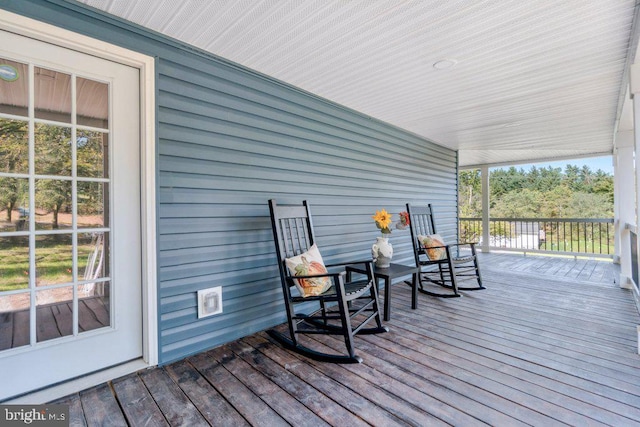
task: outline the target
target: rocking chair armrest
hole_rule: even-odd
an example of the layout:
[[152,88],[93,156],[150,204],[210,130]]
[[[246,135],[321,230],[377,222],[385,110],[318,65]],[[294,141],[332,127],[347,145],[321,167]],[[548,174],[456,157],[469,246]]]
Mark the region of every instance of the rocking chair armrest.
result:
[[350,274],[353,273],[368,275],[370,272],[373,276],[373,266],[371,260],[361,260],[357,261],[352,261],[327,265],[325,267],[330,268],[343,267],[344,269],[340,274],[347,275],[344,281],[349,281]]
[[447,245],[447,246],[453,247],[451,246],[468,246],[472,247],[476,245],[476,243],[474,242],[459,242]]
[[365,264],[373,262],[370,260],[360,260],[356,261],[351,261],[338,263],[332,264],[327,264],[324,266],[328,268],[333,267],[339,267],[343,266],[347,267],[360,264],[364,266]]
[[344,274],[343,272],[338,272],[340,273],[328,273],[324,274],[306,275],[293,276],[289,275],[286,276],[286,280],[292,284],[294,283],[292,282],[299,279],[322,278],[327,277],[332,279],[336,282],[340,276]]

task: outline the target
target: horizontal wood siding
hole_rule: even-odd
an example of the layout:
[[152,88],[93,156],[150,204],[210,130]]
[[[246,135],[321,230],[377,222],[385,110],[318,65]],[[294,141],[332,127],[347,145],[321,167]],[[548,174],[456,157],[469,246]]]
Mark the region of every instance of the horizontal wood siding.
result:
[[[29,0],[30,8],[18,2],[7,8],[78,32],[157,57],[157,134],[159,139],[158,186],[158,241],[160,336],[160,362],[164,364],[273,326],[285,320],[267,204],[272,197],[282,204],[310,201],[318,243],[326,262],[370,258],[370,248],[378,233],[371,217],[377,209],[386,208],[397,219],[406,202],[435,204],[440,234],[451,240],[455,240],[457,205],[457,153],[399,129],[251,71],[115,19],[108,18],[77,5],[54,1],[45,3]],[[197,320],[196,291],[213,286],[223,286],[223,314]],[[413,262],[408,231],[395,231],[391,236],[397,262]]]

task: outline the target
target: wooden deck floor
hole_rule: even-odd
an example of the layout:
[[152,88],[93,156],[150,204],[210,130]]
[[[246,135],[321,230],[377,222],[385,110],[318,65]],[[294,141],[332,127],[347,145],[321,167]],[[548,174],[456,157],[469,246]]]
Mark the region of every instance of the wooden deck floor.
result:
[[[71,406],[72,425],[221,426],[318,426],[403,425],[426,426],[448,425],[539,426],[570,425],[640,426],[640,358],[635,337],[639,317],[629,291],[614,285],[615,272],[611,263],[565,259],[548,260],[514,255],[487,255],[481,260],[487,290],[466,293],[461,299],[438,299],[420,294],[418,310],[410,310],[410,288],[401,284],[392,287],[392,316],[387,334],[357,337],[356,348],[365,361],[358,365],[334,365],[310,361],[283,349],[263,332],[173,364],[130,375],[57,401]],[[335,338],[318,336],[316,345],[339,349],[341,342]]]

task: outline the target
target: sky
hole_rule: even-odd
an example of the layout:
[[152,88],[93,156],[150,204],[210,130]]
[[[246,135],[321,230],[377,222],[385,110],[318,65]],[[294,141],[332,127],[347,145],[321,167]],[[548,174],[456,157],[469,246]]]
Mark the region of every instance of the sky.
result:
[[[529,164],[513,165],[517,169],[523,168],[526,171],[530,170],[532,166],[536,166],[536,168],[546,168],[550,165],[553,169],[559,167],[564,171],[567,164],[574,165],[580,167],[587,165],[595,173],[599,168],[604,172],[613,175],[613,171],[612,156],[603,156],[605,157],[584,158],[551,162],[545,162]],[[501,169],[509,169],[510,166],[504,166],[502,167],[490,168],[490,170]]]

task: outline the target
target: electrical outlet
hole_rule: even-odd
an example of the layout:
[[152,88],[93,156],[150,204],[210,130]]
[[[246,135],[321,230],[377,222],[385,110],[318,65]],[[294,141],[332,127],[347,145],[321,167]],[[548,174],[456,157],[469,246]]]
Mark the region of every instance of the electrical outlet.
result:
[[197,292],[198,308],[198,318],[201,318],[221,313],[223,312],[222,295],[222,287],[218,286],[213,288],[204,289]]

